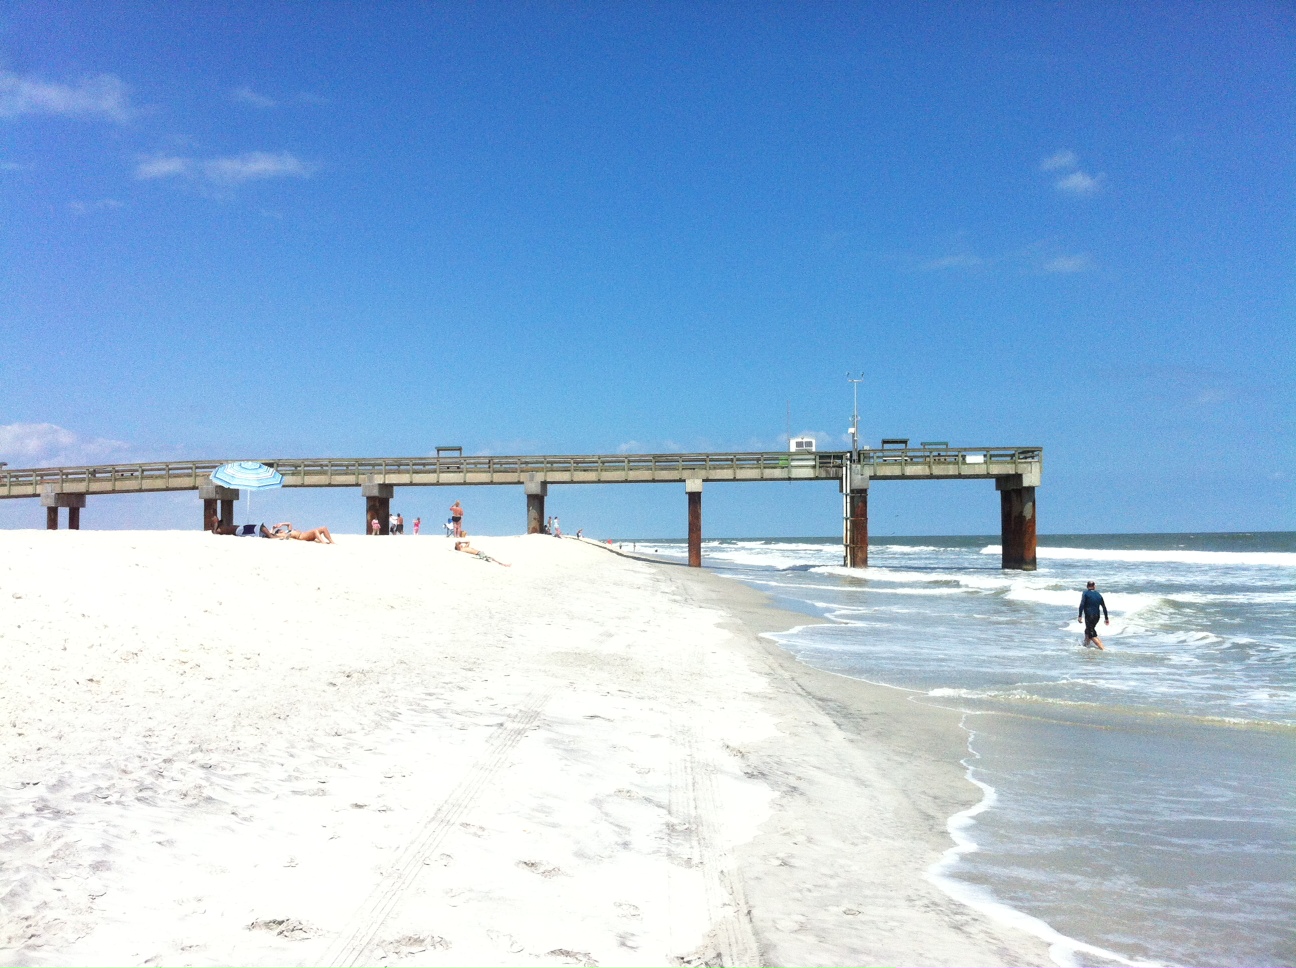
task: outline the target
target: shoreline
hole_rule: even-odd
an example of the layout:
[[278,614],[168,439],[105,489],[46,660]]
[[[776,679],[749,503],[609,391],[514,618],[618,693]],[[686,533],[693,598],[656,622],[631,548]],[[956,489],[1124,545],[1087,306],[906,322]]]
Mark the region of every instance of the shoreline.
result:
[[[802,662],[765,636],[820,622],[771,605],[771,596],[724,575],[680,569],[684,576],[734,618],[732,631],[760,656],[771,672],[770,685],[801,719],[787,728],[799,743],[765,743],[744,756],[744,762],[779,784],[782,794],[762,832],[741,850],[756,931],[768,964],[1054,964],[1044,941],[1000,922],[957,899],[929,880],[928,873],[955,844],[946,826],[952,818],[978,805],[983,795],[968,778],[962,761],[967,751],[961,711],[915,701],[922,693],[819,670]],[[859,822],[865,808],[873,828]],[[817,911],[804,906],[813,895]]]
[[13,859],[0,891],[12,918],[0,945],[0,961],[17,964],[184,963],[633,964],[1050,964],[1045,945],[967,909],[922,876],[950,845],[946,820],[979,798],[963,774],[957,712],[912,703],[892,690],[808,668],[761,634],[806,624],[804,615],[776,610],[764,594],[716,574],[596,554],[580,542],[474,537],[478,547],[515,566],[507,569],[451,552],[445,542],[368,543],[343,535],[335,548],[164,532],[0,533],[0,620],[6,627],[4,715],[11,727],[0,750],[5,839]]

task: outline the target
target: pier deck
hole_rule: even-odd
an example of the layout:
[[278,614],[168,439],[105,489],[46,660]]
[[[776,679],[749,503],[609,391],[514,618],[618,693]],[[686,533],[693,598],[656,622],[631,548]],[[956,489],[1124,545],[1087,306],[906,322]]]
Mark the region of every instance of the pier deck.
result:
[[[741,481],[841,480],[851,452],[788,453],[776,452],[674,454],[372,458],[285,458],[260,460],[283,474],[285,487],[355,487],[370,483],[397,486],[433,486],[514,485],[537,481],[554,484],[712,482]],[[210,483],[210,476],[225,460],[205,460],[18,469],[0,469],[0,499],[38,497],[49,491],[73,494],[105,494],[196,490]],[[873,479],[981,479],[1007,477],[1039,469],[1042,447],[979,448],[881,450],[859,451],[858,469]]]
[[[1034,570],[1036,554],[1035,489],[1041,478],[1043,454],[1041,447],[895,447],[905,441],[885,441],[882,449],[858,451],[661,454],[466,456],[439,448],[437,457],[262,459],[282,475],[284,488],[359,487],[365,500],[365,530],[387,534],[390,504],[395,487],[521,485],[525,488],[527,531],[541,531],[548,485],[636,483],[684,483],[688,500],[689,564],[701,564],[701,490],[705,483],[818,480],[837,480],[843,495],[843,539],[847,566],[867,566],[869,487],[874,480],[993,480],[1000,494],[1004,568]],[[210,530],[233,529],[233,504],[240,492],[213,485],[211,475],[225,460],[14,469],[0,468],[0,499],[39,498],[47,510],[47,528],[57,529],[60,508],[67,508],[69,528],[78,528],[88,495],[198,491],[203,502],[203,526]]]

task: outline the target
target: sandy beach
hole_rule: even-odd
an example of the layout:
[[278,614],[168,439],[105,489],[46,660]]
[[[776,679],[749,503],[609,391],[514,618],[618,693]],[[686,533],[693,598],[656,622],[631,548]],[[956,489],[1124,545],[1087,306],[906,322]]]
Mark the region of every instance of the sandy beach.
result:
[[1049,964],[1046,947],[953,901],[923,877],[950,844],[947,818],[981,798],[958,764],[965,740],[955,713],[913,704],[906,693],[817,672],[793,661],[759,634],[808,621],[770,608],[756,591],[709,573],[623,558],[591,544],[539,536],[472,540],[511,568],[455,553],[443,538],[339,538],[335,547],[179,532],[0,532],[0,667],[2,674],[0,769],[0,964],[507,964],[511,965],[814,964]]

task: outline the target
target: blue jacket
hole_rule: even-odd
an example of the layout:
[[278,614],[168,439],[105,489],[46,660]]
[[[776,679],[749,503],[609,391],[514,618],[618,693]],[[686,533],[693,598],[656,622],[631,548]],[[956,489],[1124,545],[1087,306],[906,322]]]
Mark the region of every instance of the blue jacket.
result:
[[1104,619],[1108,618],[1107,610],[1104,599],[1100,593],[1092,589],[1086,589],[1083,593],[1080,603],[1078,617],[1082,615],[1096,621],[1100,613],[1100,608]]

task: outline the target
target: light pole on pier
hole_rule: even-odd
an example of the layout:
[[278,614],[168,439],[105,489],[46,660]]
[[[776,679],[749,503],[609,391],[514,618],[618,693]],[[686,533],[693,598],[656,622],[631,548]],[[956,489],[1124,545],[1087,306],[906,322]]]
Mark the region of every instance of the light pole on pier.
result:
[[850,430],[852,441],[852,462],[858,461],[858,386],[864,379],[864,373],[861,373],[859,378],[852,378],[848,372],[847,379],[853,386],[854,402],[851,427]]

